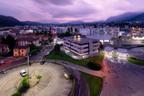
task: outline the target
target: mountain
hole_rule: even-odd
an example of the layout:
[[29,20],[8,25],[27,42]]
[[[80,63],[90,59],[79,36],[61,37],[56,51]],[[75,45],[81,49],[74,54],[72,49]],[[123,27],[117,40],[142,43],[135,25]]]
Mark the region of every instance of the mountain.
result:
[[125,13],[120,15],[111,17],[106,20],[106,22],[144,22],[144,13],[140,12],[128,12],[130,13]]
[[30,21],[23,21],[23,24],[26,25],[43,25],[43,23]]
[[133,18],[131,18],[131,21],[136,22],[143,22],[144,24],[144,13],[138,15]]
[[1,27],[8,26],[22,25],[22,23],[18,20],[15,18],[10,16],[6,16],[0,15],[0,25]]
[[82,24],[86,22],[84,22],[79,20],[77,21],[72,21],[64,23],[61,24]]
[[23,24],[26,25],[33,25],[31,26],[35,25],[33,26],[38,25],[48,25],[46,26],[52,25],[56,25],[61,24],[56,22],[48,23],[37,22],[31,21],[23,21]]

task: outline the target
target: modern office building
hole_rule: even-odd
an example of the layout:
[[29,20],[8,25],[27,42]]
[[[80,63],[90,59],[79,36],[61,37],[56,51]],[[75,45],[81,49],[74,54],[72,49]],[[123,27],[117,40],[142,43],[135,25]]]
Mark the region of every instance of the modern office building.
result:
[[68,37],[64,38],[64,43],[62,49],[64,51],[73,58],[76,59],[82,59],[86,58],[90,56],[93,56],[98,54],[99,42],[98,40],[94,39],[87,38],[84,36],[78,35],[74,35],[76,36]]

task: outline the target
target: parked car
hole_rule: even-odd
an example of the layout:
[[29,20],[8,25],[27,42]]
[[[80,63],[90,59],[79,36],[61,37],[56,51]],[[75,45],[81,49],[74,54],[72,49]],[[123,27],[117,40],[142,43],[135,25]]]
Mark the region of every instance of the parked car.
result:
[[6,74],[7,73],[6,70],[1,70],[3,71],[0,71],[1,74]]
[[28,74],[26,70],[24,69],[20,71],[20,75],[23,77],[27,76]]
[[47,61],[41,61],[40,64],[42,65]]

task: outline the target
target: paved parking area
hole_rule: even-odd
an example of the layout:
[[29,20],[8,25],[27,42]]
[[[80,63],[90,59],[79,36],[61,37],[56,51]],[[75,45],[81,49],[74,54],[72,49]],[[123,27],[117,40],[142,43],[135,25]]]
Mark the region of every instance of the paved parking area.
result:
[[[67,72],[63,66],[62,68],[62,66],[49,63],[49,64],[42,65],[36,64],[32,65],[29,69],[30,74],[32,77],[37,75],[41,75],[42,77],[38,85],[31,87],[26,94],[23,95],[25,96],[68,96],[68,95],[70,91],[72,86],[72,82],[68,80],[65,79],[63,74],[66,72]],[[0,75],[0,96],[10,96],[15,92],[16,88],[19,84],[22,78],[19,73],[20,70],[26,68],[25,66],[10,70],[6,75]]]

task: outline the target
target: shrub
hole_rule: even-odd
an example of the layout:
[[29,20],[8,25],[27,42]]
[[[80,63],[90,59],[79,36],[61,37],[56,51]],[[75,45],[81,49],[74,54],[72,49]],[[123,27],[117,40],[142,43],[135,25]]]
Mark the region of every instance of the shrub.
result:
[[20,86],[19,85],[18,91],[21,93],[25,93],[29,88],[30,87],[29,82],[29,77],[27,77],[23,78],[23,79]]
[[101,69],[101,65],[99,64],[94,63],[96,62],[88,62],[87,65],[87,67],[93,70],[100,70]]
[[10,96],[22,96],[22,94],[26,92],[30,87],[29,82],[29,77],[24,77],[20,84],[20,85],[17,89],[16,93],[15,93],[12,95]]
[[37,75],[36,77],[39,81],[42,77],[41,75]]

